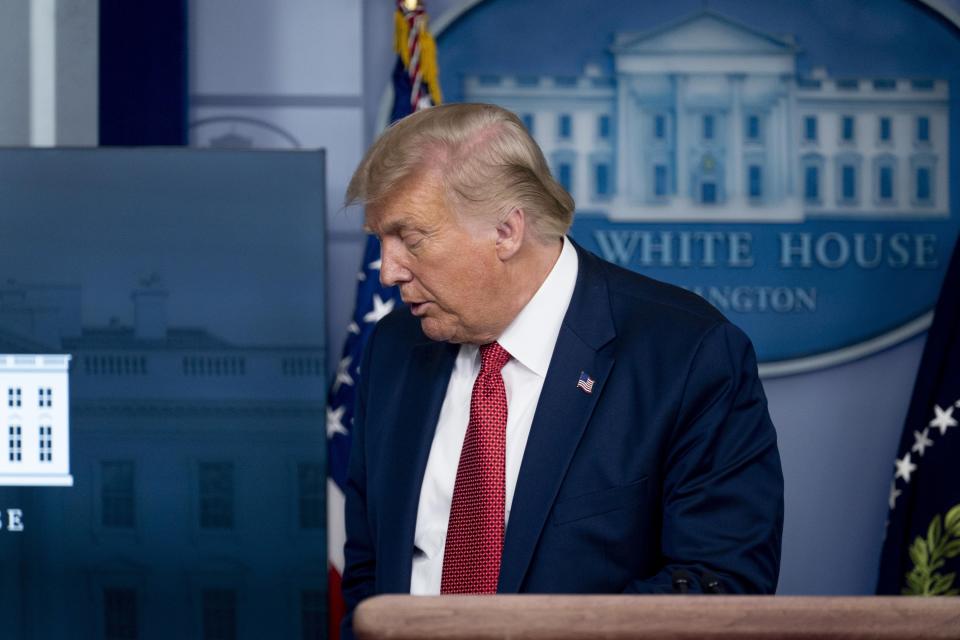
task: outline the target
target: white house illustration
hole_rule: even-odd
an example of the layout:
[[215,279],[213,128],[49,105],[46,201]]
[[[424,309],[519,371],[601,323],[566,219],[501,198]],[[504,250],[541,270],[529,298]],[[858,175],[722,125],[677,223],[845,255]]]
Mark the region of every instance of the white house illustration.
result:
[[[323,464],[326,362],[325,345],[234,343],[209,328],[179,324],[169,308],[170,292],[157,275],[138,281],[124,316],[83,324],[83,287],[75,284],[5,281],[0,274],[0,353],[15,354],[0,357],[0,418],[4,435],[11,415],[16,416],[15,462],[8,462],[8,443],[0,447],[0,484],[39,484],[35,471],[60,472],[67,483],[67,356],[19,354],[68,353],[71,462],[77,485],[52,500],[37,500],[29,507],[29,528],[47,534],[34,538],[21,561],[29,563],[31,575],[66,577],[56,582],[73,597],[50,597],[50,584],[42,580],[0,582],[20,588],[17,598],[0,597],[1,637],[24,637],[31,619],[100,621],[101,629],[88,635],[104,636],[103,628],[128,629],[141,638],[155,617],[171,637],[193,637],[209,619],[215,629],[239,620],[251,626],[251,637],[300,637],[300,628],[323,629],[327,573],[324,552],[325,474]],[[31,626],[36,639],[64,637],[63,625]],[[50,425],[50,447],[40,447],[40,426]],[[101,286],[97,294],[111,293],[118,302],[127,296]],[[9,387],[14,399],[14,415],[6,407]],[[42,450],[51,452],[50,460],[38,460]],[[168,597],[181,593],[182,607]]]
[[588,65],[580,77],[475,75],[464,78],[465,100],[497,103],[517,113],[542,147],[556,177],[578,201],[578,211],[607,214],[612,220],[797,221],[816,216],[864,218],[948,217],[949,93],[947,80],[885,77],[831,79],[822,67],[803,78],[797,74],[798,48],[791,37],[768,35],[708,10],[679,21],[646,33],[616,33],[611,49],[614,75],[605,75],[598,65]]
[[0,486],[72,486],[73,479],[70,473],[69,418],[69,355],[50,355],[0,354],[0,421],[5,447],[0,450]]

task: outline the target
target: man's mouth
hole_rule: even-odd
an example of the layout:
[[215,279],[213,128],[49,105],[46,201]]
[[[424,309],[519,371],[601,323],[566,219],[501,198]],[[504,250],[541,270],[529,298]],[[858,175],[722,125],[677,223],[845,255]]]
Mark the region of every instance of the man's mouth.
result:
[[418,316],[422,315],[425,311],[426,305],[430,303],[425,301],[423,302],[407,302],[411,312],[414,316]]

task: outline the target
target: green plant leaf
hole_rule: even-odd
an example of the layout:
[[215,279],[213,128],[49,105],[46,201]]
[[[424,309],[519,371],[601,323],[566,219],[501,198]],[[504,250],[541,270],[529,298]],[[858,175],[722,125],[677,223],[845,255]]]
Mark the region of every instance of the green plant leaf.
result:
[[930,592],[934,595],[941,595],[946,593],[952,586],[956,575],[955,573],[944,575],[935,575],[930,588]]
[[944,547],[943,555],[948,558],[952,558],[957,557],[960,553],[960,538],[951,541],[947,543]]
[[953,536],[960,537],[960,504],[957,504],[950,509],[946,514],[944,523],[947,530],[950,531]]
[[960,505],[956,505],[949,510],[945,516],[935,515],[929,525],[925,537],[917,535],[909,549],[909,555],[915,567],[905,574],[906,586],[901,590],[904,594],[925,596],[952,595],[960,593],[960,589],[954,587],[956,576],[955,572],[944,575],[935,572],[946,565],[946,559],[960,556]]
[[902,594],[907,595],[913,595],[917,596],[924,595],[925,589],[922,583],[913,582],[907,586],[902,589]]
[[903,592],[915,595],[922,595],[927,591],[929,584],[929,575],[915,568],[914,570],[907,574],[907,585]]
[[924,540],[918,536],[909,550],[909,555],[915,566],[926,566],[929,562],[928,548]]
[[939,545],[942,537],[942,527],[940,515],[936,515],[931,522],[928,528],[927,537],[927,543],[931,554],[933,554]]

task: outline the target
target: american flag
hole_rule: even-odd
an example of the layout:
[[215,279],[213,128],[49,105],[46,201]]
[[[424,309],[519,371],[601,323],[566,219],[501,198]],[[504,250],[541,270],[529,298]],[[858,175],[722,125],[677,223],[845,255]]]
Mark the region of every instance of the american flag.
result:
[[[375,236],[368,236],[362,265],[357,276],[358,284],[354,311],[335,376],[328,392],[326,418],[328,478],[327,487],[328,595],[329,639],[339,639],[339,626],[345,612],[341,589],[341,581],[344,565],[345,524],[344,519],[344,488],[346,483],[356,391],[360,374],[359,365],[365,345],[376,323],[402,302],[397,287],[384,288],[379,282],[380,246]],[[421,3],[398,0],[395,18],[398,59],[394,75],[394,104],[392,119],[399,119],[417,110],[440,103],[435,56],[435,44],[426,28],[428,21]]]
[[328,392],[326,414],[327,454],[327,507],[329,639],[339,638],[339,625],[345,611],[341,590],[341,581],[344,564],[345,521],[344,514],[346,481],[357,383],[360,375],[359,366],[364,347],[376,323],[401,303],[397,287],[385,288],[379,283],[380,247],[376,237],[369,236],[366,243],[363,264],[357,276],[358,284],[354,313],[347,330],[347,335],[334,379]]
[[593,387],[595,381],[585,372],[581,371],[579,379],[577,383],[577,387],[581,389],[588,394],[592,393]]

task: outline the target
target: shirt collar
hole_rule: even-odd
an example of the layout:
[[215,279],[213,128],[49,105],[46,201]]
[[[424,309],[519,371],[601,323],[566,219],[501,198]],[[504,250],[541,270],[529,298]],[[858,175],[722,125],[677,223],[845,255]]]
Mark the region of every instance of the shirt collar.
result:
[[498,339],[501,346],[509,352],[514,359],[541,377],[546,375],[560,329],[575,288],[578,270],[578,257],[572,243],[564,237],[560,256],[534,296],[514,319]]

